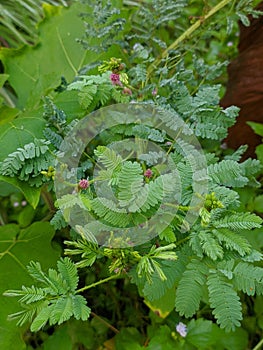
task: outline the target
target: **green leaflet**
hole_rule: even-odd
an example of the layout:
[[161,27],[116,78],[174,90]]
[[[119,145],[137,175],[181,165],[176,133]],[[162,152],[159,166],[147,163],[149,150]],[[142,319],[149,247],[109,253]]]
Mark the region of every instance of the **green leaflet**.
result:
[[209,299],[211,306],[214,310],[212,312],[215,316],[220,327],[225,329],[228,332],[235,330],[235,328],[240,326],[240,321],[242,318],[242,312],[241,303],[239,297],[233,287],[224,276],[216,273],[212,273],[207,277],[207,282],[209,294]]
[[238,252],[241,256],[245,256],[245,255],[250,253],[251,251],[251,247],[247,240],[243,237],[234,232],[231,231],[227,229],[222,228],[222,229],[213,230],[214,235],[220,243],[220,244],[224,243],[222,244],[229,250],[233,250]]
[[242,262],[239,262],[233,271],[234,279],[234,285],[238,288],[236,289],[241,290],[245,293],[249,295],[255,295],[255,293],[259,295],[263,295],[263,268],[259,267],[256,267],[251,264],[246,263]]
[[[24,314],[19,312],[10,316],[11,319],[18,319],[18,324],[21,325],[28,321],[33,321],[30,329],[34,332],[40,329],[49,321],[49,325],[60,324],[67,321],[73,314],[78,321],[80,319],[84,321],[89,317],[90,311],[89,307],[87,307],[85,298],[79,295],[76,295],[78,282],[78,278],[77,269],[73,262],[67,257],[63,259],[61,258],[57,263],[58,272],[53,269],[49,269],[47,274],[43,272],[40,263],[31,262],[28,266],[29,274],[37,281],[41,283],[43,287],[37,288],[33,286],[30,288],[22,287],[22,290],[7,290],[5,293],[6,296],[20,296],[19,302],[25,310]],[[29,307],[30,312],[27,311]]]
[[205,254],[213,260],[222,259],[224,254],[223,248],[222,247],[218,242],[211,234],[210,232],[202,231],[198,233],[200,244]]
[[220,162],[215,164],[213,164],[208,166],[208,173],[212,180],[214,182],[220,185],[222,185],[230,187],[243,187],[248,183],[248,179],[246,178],[245,173],[241,167],[241,165],[234,161],[230,160],[224,160]]
[[76,266],[68,259],[70,258],[65,258],[64,260],[60,261],[59,260],[57,264],[58,270],[61,275],[62,280],[67,284],[68,288],[69,291],[74,292],[78,285],[78,280],[79,280]]
[[58,210],[54,215],[50,222],[50,223],[54,228],[56,230],[63,228],[65,228],[68,224],[65,220],[65,219],[61,210]]
[[[44,120],[36,115],[38,113],[30,113],[26,116],[23,114],[16,119],[1,126],[0,135],[0,162],[7,158],[9,154],[13,153],[19,148],[23,148],[25,144],[31,143],[35,138],[39,138],[43,137],[42,130],[44,126]],[[26,199],[35,209],[38,203],[40,194],[40,189],[32,189],[30,185],[27,182],[21,181],[17,178],[11,178],[7,176],[3,176],[1,173],[0,180],[11,184],[20,189],[25,196]]]
[[112,172],[121,165],[122,161],[123,161],[120,155],[119,155],[113,150],[107,147],[103,146],[98,146],[96,150],[94,152],[95,154],[98,158],[98,162],[100,165],[100,161],[107,169],[108,170]]
[[250,213],[246,212],[247,213],[240,213],[230,214],[224,217],[219,220],[215,220],[213,223],[214,226],[219,229],[222,228],[227,228],[234,231],[239,231],[243,229],[248,229],[257,228],[261,227],[262,221],[260,217]]
[[192,261],[188,264],[184,273],[183,274],[176,291],[176,299],[175,306],[180,315],[184,315],[186,317],[192,317],[194,313],[198,310],[201,299],[203,292],[203,286],[206,280],[206,274],[208,273],[208,269],[206,265],[200,261],[196,259],[192,259]]
[[[1,266],[0,271],[1,284],[0,293],[0,300],[1,314],[0,319],[2,330],[0,333],[0,347],[4,349],[9,349],[20,350],[24,348],[21,333],[24,330],[17,327],[14,322],[10,322],[7,318],[8,314],[14,313],[18,308],[17,300],[5,297],[1,294],[7,289],[21,288],[22,285],[32,284],[32,278],[27,274],[26,266],[30,260],[40,260],[45,269],[54,266],[59,256],[59,252],[54,250],[51,246],[50,242],[54,234],[53,228],[48,223],[36,222],[24,230],[19,231],[18,226],[12,224],[0,227],[0,246],[1,250],[0,261]],[[27,301],[33,298],[41,300],[41,294],[37,288],[31,288],[27,292],[22,290],[24,301]],[[25,297],[26,293],[29,296]]]
[[45,179],[41,172],[46,170],[52,165],[54,161],[54,157],[49,151],[49,142],[41,139],[34,139],[34,142],[30,142],[22,147],[17,148],[15,152],[9,154],[0,164],[0,171],[3,175],[17,178],[22,181],[28,181],[30,186],[41,186]]
[[143,184],[143,180],[142,169],[139,163],[135,162],[126,161],[123,165],[119,174],[118,181],[118,197],[121,202],[121,206],[126,206],[133,202],[137,194],[141,191]]

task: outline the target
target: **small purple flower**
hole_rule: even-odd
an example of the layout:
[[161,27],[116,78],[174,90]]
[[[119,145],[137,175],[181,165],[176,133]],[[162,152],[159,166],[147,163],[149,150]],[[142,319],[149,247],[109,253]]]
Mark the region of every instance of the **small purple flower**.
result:
[[23,200],[21,203],[21,204],[24,208],[27,204],[27,201]]
[[144,176],[148,178],[151,178],[153,174],[152,170],[151,169],[147,169],[144,173]]
[[233,46],[233,42],[231,41],[230,40],[227,44],[228,48],[229,47]]
[[14,202],[13,204],[13,208],[14,206],[15,208],[19,206],[20,205],[19,202]]
[[186,337],[187,333],[187,327],[184,323],[180,322],[179,323],[178,325],[177,323],[176,330],[182,337]]
[[79,187],[82,189],[87,189],[89,186],[89,181],[85,179],[83,179],[79,181]]
[[120,80],[120,75],[118,74],[112,73],[110,76],[111,81],[113,85],[117,85],[122,86],[122,84]]
[[156,96],[158,92],[157,88],[156,88],[152,91],[152,95],[155,96]]
[[221,144],[220,147],[223,151],[224,150],[228,149],[227,142],[226,144],[225,142]]
[[172,144],[172,142],[168,141],[166,143],[167,146],[171,146]]

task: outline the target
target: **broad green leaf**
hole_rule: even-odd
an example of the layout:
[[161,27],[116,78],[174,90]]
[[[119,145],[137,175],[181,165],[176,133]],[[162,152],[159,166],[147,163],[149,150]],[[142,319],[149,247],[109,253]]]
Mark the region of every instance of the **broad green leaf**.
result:
[[262,165],[263,163],[263,144],[262,144],[256,147],[256,154],[258,159],[261,163]]
[[[35,137],[36,138],[43,138],[42,130],[45,124],[44,119],[40,116],[38,116],[39,112],[37,111],[30,113],[25,113],[16,119],[5,124],[0,128],[0,161],[3,161],[10,153],[15,152],[17,148],[22,147],[26,144],[33,141]],[[24,195],[29,204],[35,209],[39,201],[40,195],[40,188],[34,188],[30,186],[25,182],[18,180],[19,179],[0,175],[0,181],[6,182],[14,186],[20,190]]]
[[[83,37],[85,28],[82,19],[78,16],[85,8],[79,1],[77,3],[68,8],[56,8],[52,15],[46,11],[46,17],[43,22],[39,25],[39,43],[33,47],[31,46],[25,46],[19,50],[2,48],[0,51],[0,59],[3,61],[6,73],[10,75],[9,81],[16,92],[18,99],[18,107],[23,108],[26,106],[34,107],[38,105],[41,97],[53,88],[56,88],[60,83],[61,76],[65,77],[67,81],[71,81],[82,66],[94,60],[94,54],[83,49],[76,39]],[[50,13],[50,6],[48,10]]]
[[7,80],[9,77],[9,75],[7,74],[0,74],[0,88],[2,88],[4,84]]
[[32,222],[35,215],[35,211],[33,207],[32,209],[32,206],[26,206],[26,207],[22,209],[18,216],[18,222],[20,227],[23,228],[24,228],[30,225]]
[[163,296],[159,299],[149,302],[151,301],[146,300],[144,301],[147,306],[156,314],[160,317],[165,319],[174,308],[175,302],[175,288],[172,288],[167,290]]
[[25,229],[20,231],[18,225],[10,224],[0,227],[0,311],[0,322],[1,326],[0,331],[0,349],[4,349],[21,350],[25,348],[22,338],[23,329],[17,327],[15,323],[7,320],[7,316],[12,313],[19,311],[19,304],[16,299],[3,296],[3,292],[9,289],[21,289],[21,285],[31,285],[33,281],[27,272],[26,267],[31,260],[39,261],[45,270],[51,267],[55,267],[60,252],[54,250],[51,245],[51,240],[54,235],[54,231],[50,224],[46,222],[37,222]]
[[115,338],[115,349],[118,350],[128,349],[131,350],[141,350],[145,348],[140,345],[141,340],[141,336],[138,330],[134,328],[125,328],[120,331]]
[[1,126],[0,133],[0,161],[2,161],[11,153],[15,151],[18,147],[22,147],[26,144],[32,142],[36,138],[43,138],[43,134],[42,131],[45,125],[45,122],[43,118],[39,116],[37,116],[37,112],[29,114],[27,112],[16,119]]
[[87,349],[91,350],[95,348],[96,330],[96,329],[92,327],[90,323],[87,321],[84,322],[76,319],[72,318],[65,324],[72,339],[72,342],[79,344],[80,343],[84,345]]
[[247,349],[248,339],[247,334],[241,327],[234,332],[227,333],[221,329],[215,324],[208,320],[200,319],[190,321],[187,326],[188,334],[187,332],[186,342],[192,344],[198,349],[210,349],[214,348],[218,350],[243,350]]
[[260,123],[252,122],[250,121],[246,123],[252,128],[254,132],[260,136],[263,136],[263,125]]
[[225,332],[220,330],[221,332],[220,342],[224,347],[224,349],[229,350],[244,350],[248,349],[248,335],[246,331],[242,328],[238,328],[235,332],[227,333]]
[[18,179],[0,175],[0,181],[2,181],[10,184],[16,187],[17,188],[24,194],[25,198],[30,205],[35,209],[37,206],[39,201],[41,188],[34,188],[30,186],[25,182],[23,182],[19,180]]
[[263,212],[263,195],[260,195],[256,197],[254,203],[254,210],[261,213]]
[[67,116],[67,119],[70,121],[76,118],[80,119],[85,115],[85,111],[80,105],[78,99],[78,91],[73,91],[75,90],[67,91],[67,90],[60,93],[54,98],[54,102],[57,106],[57,107],[65,112]]
[[19,109],[15,108],[12,108],[8,106],[4,105],[0,108],[0,126],[4,124],[13,120],[19,113],[20,112]]
[[[211,322],[212,321],[201,319],[197,319],[199,320],[191,320],[187,326],[187,342],[188,342],[195,346],[199,349],[206,349],[213,344],[217,344],[217,343],[220,339],[217,335],[219,331],[217,326]],[[223,348],[219,347],[218,350]]]
[[172,338],[171,334],[171,330],[167,325],[163,325],[158,328],[151,339],[147,348],[147,349],[152,350],[173,350],[177,348],[178,347],[176,347],[178,343]]
[[96,348],[95,344],[96,338],[96,334],[92,326],[87,322],[78,321],[73,318],[59,327],[56,327],[54,333],[45,340],[43,344],[43,350],[70,350],[80,348],[83,344],[86,350],[92,350]]
[[50,336],[46,340],[43,345],[43,350],[54,350],[52,349],[61,350],[71,350],[73,349],[73,345],[72,340],[69,334],[68,333],[67,327],[64,326],[55,330],[55,332]]

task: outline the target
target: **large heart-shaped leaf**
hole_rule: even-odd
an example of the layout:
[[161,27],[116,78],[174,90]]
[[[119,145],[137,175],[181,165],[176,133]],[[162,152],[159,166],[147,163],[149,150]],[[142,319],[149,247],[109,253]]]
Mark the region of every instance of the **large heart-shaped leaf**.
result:
[[72,80],[82,66],[90,62],[94,61],[94,54],[84,49],[80,44],[76,42],[76,38],[82,38],[85,30],[84,25],[79,15],[85,8],[79,1],[68,8],[53,7],[49,5],[45,6],[46,16],[44,20],[39,26],[39,41],[37,45],[33,46],[25,46],[19,50],[3,48],[0,51],[0,58],[4,64],[5,69],[5,73],[10,75],[9,82],[14,89],[18,97],[18,107],[22,109],[27,106],[32,108],[38,106],[42,96],[60,84],[61,76],[64,76],[68,81]]

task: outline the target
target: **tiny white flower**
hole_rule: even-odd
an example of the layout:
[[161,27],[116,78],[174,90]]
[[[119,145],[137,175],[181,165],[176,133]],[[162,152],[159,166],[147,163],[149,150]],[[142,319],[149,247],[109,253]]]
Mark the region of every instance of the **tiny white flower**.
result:
[[179,323],[178,325],[177,323],[176,330],[182,337],[186,337],[187,333],[187,327],[184,323],[180,322]]

